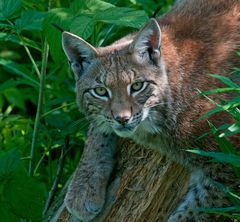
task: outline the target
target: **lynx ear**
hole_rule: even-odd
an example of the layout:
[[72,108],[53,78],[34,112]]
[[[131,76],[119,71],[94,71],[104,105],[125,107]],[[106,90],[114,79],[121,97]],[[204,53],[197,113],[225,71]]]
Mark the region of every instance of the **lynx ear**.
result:
[[79,37],[71,33],[67,32],[63,32],[62,35],[62,43],[63,49],[69,61],[71,68],[75,75],[76,81],[82,75],[85,69],[87,69],[91,62],[94,57],[96,57],[97,53],[96,49],[88,43]]
[[133,41],[131,45],[135,58],[136,56],[137,61],[141,63],[144,62],[150,62],[156,65],[160,64],[159,63],[160,54],[161,40],[161,32],[160,27],[158,23],[155,19],[150,19],[150,20],[137,35]]

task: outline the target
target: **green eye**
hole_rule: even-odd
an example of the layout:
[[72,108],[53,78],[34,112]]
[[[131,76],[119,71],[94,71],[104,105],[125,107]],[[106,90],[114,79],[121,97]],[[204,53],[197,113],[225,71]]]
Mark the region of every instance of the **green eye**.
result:
[[108,93],[106,88],[102,87],[98,87],[94,89],[94,92],[99,96],[108,96]]
[[143,82],[136,82],[137,83],[133,83],[131,86],[131,91],[134,92],[141,90],[143,88],[144,84]]

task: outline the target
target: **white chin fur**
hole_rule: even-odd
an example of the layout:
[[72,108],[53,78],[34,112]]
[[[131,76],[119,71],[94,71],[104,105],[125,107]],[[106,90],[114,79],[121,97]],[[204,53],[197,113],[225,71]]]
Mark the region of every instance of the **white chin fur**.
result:
[[149,108],[145,108],[144,110],[143,108],[142,121],[146,119],[148,116],[149,112]]

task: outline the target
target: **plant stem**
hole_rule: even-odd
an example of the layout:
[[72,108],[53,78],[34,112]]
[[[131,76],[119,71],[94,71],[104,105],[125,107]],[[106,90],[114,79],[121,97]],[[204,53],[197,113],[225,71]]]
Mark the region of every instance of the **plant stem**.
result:
[[40,119],[42,110],[44,94],[45,84],[46,73],[48,56],[49,50],[49,46],[46,39],[45,38],[43,45],[42,59],[42,63],[40,79],[40,85],[38,101],[37,111],[35,119],[33,134],[31,148],[31,154],[30,152],[31,159],[29,163],[29,176],[33,176],[33,174],[35,166],[35,160],[37,144],[38,135],[40,123]]
[[19,36],[22,42],[24,48],[27,53],[29,58],[32,63],[35,70],[39,78],[41,78],[41,74],[37,66],[37,65],[34,60],[28,48],[20,36]]
[[63,146],[62,147],[61,151],[61,155],[59,159],[57,171],[56,176],[53,183],[52,187],[48,195],[48,198],[45,205],[43,213],[43,217],[45,217],[46,214],[53,201],[55,195],[58,187],[58,184],[61,178],[63,171],[65,160],[66,154],[69,148],[69,143],[70,137],[71,136],[67,135],[65,137],[65,142]]

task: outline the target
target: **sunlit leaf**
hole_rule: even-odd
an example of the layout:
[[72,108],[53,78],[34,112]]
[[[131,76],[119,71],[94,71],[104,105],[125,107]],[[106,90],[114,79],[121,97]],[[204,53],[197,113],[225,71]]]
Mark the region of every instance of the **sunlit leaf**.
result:
[[233,124],[229,127],[228,128],[225,132],[219,135],[219,137],[221,137],[230,136],[235,134],[240,133],[240,123],[237,123]]
[[147,14],[143,11],[136,10],[129,8],[118,7],[114,7],[106,10],[104,12],[100,12],[95,15],[94,17],[96,20],[117,25],[127,26],[129,27],[138,28],[142,27],[145,22],[146,22],[148,18]]
[[75,14],[79,13],[81,14],[85,12],[85,13],[94,12],[104,11],[104,10],[115,7],[115,6],[111,4],[104,1],[98,0],[87,0],[89,1],[83,0],[76,0],[70,5],[70,9],[74,15]]
[[73,21],[70,26],[70,31],[75,34],[85,39],[89,38],[93,33],[94,32],[95,20],[92,18],[85,16],[77,16]]
[[235,92],[240,93],[240,88],[217,88],[219,89],[214,89],[206,91],[205,91],[202,93],[200,94],[207,95],[217,93],[233,92]]

